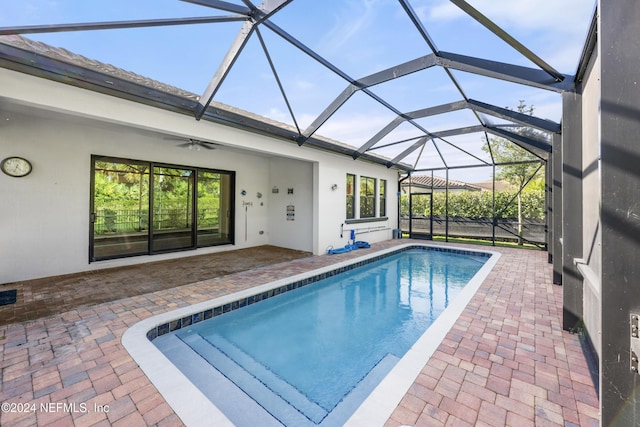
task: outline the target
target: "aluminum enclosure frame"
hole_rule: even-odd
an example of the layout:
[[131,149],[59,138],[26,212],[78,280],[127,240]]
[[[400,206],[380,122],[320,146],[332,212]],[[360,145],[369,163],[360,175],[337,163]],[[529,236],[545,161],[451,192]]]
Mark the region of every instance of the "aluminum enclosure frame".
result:
[[[455,130],[433,133],[419,124],[416,119],[461,108],[471,109],[480,127],[469,126],[465,132],[469,133],[473,131],[495,134],[511,141],[542,158],[551,150],[551,144],[541,143],[491,126],[483,121],[479,113],[487,114],[525,126],[541,129],[550,134],[559,132],[559,124],[518,113],[468,98],[449,69],[457,70],[561,93],[571,87],[572,77],[561,74],[478,11],[462,0],[452,2],[459,8],[499,37],[541,69],[536,69],[441,51],[437,47],[408,0],[399,0],[400,5],[433,53],[358,79],[352,77],[278,26],[270,19],[293,0],[266,0],[259,6],[248,0],[241,5],[220,0],[182,0],[189,3],[229,13],[229,16],[69,24],[0,28],[0,35],[124,28],[221,22],[245,21],[203,94],[196,98],[196,103],[175,100],[160,93],[149,93],[122,81],[127,90],[119,91],[101,84],[104,79],[80,79],[80,86],[97,90],[181,112],[190,112],[198,120],[203,118],[245,128],[294,141],[299,145],[308,144],[314,147],[351,155],[354,159],[361,158],[403,170],[410,170],[412,165],[402,164],[403,159],[418,148],[424,149],[426,142],[431,140],[443,164],[447,163],[434,141],[435,137],[470,155],[470,153],[443,139],[448,135],[461,135],[461,131]],[[305,130],[301,131],[292,108],[269,53],[268,47],[259,33],[259,26],[268,29],[347,82],[346,87]],[[253,34],[258,37],[293,121],[295,130],[230,108],[211,106],[216,93]],[[313,136],[330,117],[354,94],[361,91],[395,114],[398,118],[365,144],[349,153],[349,149]],[[462,102],[404,113],[368,89],[375,86],[434,66],[442,67],[462,97]],[[405,121],[411,124],[427,138],[396,155],[391,159],[379,160],[375,154],[368,155],[383,136]],[[81,76],[84,71],[63,65],[51,67],[59,71],[50,74],[47,67],[27,66],[27,61],[21,61],[18,56],[21,71],[64,80],[63,75]],[[16,65],[3,61],[3,67],[17,69]],[[0,54],[9,61],[15,60],[5,51]],[[482,164],[487,163],[475,157]]]
[[[494,135],[508,140],[535,155],[546,168],[547,247],[553,268],[552,282],[563,286],[563,328],[577,332],[583,327],[585,279],[579,265],[588,245],[584,236],[583,214],[593,206],[585,206],[585,167],[583,163],[583,102],[580,98],[589,60],[594,52],[601,53],[601,115],[598,119],[601,156],[598,163],[601,197],[598,209],[602,239],[602,271],[595,275],[601,286],[598,310],[602,318],[599,330],[586,331],[590,340],[600,340],[599,378],[602,425],[638,425],[640,410],[637,393],[638,373],[631,371],[630,316],[640,313],[640,288],[635,282],[640,275],[640,212],[638,201],[640,150],[637,138],[640,133],[640,86],[636,83],[640,62],[640,4],[631,0],[599,0],[582,57],[574,75],[561,73],[464,0],[450,0],[463,12],[515,50],[536,67],[528,67],[440,50],[409,0],[397,0],[429,52],[368,75],[352,76],[274,22],[273,18],[294,0],[266,0],[260,4],[247,0],[239,4],[218,0],[182,0],[227,14],[218,16],[5,27],[0,29],[0,36],[6,35],[208,24],[235,22],[244,24],[200,96],[160,85],[152,86],[28,49],[0,41],[0,66],[6,68],[164,109],[175,113],[236,127],[289,142],[292,148],[313,148],[395,169],[401,176],[443,170],[448,179],[451,170],[484,167],[499,168],[492,153],[489,160],[483,159],[449,140],[457,135]],[[215,101],[216,95],[251,37],[257,37],[294,123],[287,125]],[[271,54],[270,47],[261,34],[268,31],[341,80],[343,90],[325,105],[306,128],[301,128]],[[456,76],[457,71],[556,93],[563,100],[563,119],[560,123],[517,112],[468,97]],[[412,111],[405,111],[375,92],[375,87],[435,67],[443,71],[458,93],[454,101],[440,105],[425,104]],[[326,123],[356,94],[364,94],[392,115],[374,135],[355,148],[321,136]],[[422,119],[464,110],[471,112],[474,118],[463,126],[435,131],[422,124]],[[457,165],[447,157],[442,143],[478,163]],[[433,149],[442,167],[422,168],[418,163],[428,149]],[[407,123],[417,135],[411,138],[391,140],[390,136],[395,129]],[[547,135],[545,140],[527,136],[522,127]],[[506,121],[509,125],[491,125],[483,115]],[[394,148],[393,154],[384,156],[379,154],[383,149]],[[417,153],[417,159],[410,164],[408,158]]]

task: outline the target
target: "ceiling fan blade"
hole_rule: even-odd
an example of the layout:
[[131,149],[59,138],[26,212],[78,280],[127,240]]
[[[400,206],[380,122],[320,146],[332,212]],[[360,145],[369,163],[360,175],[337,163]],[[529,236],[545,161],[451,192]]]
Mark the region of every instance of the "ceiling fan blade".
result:
[[163,140],[176,141],[189,141],[189,139],[188,138],[180,137],[169,136],[165,136],[164,135]]
[[214,150],[219,144],[214,143],[200,140],[199,139],[182,137],[166,136],[162,138],[166,140],[180,141],[184,143],[176,145],[179,147],[186,147],[191,149],[195,147],[197,149],[202,147],[208,150]]

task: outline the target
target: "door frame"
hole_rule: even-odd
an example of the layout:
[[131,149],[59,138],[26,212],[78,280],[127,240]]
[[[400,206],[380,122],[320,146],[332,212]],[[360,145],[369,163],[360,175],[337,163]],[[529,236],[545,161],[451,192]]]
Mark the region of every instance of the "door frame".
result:
[[[409,237],[414,239],[433,240],[433,192],[422,192],[420,193],[410,193],[409,198]],[[414,217],[413,206],[413,198],[416,196],[422,196],[420,197],[429,196],[429,233],[414,231],[413,226]]]

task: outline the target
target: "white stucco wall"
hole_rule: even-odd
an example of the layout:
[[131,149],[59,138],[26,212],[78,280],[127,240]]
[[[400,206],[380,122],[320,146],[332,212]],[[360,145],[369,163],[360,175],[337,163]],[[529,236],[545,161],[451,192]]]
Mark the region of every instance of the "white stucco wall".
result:
[[[312,252],[314,251],[313,232],[313,206],[314,202],[313,191],[313,163],[280,158],[274,158],[269,161],[270,171],[269,187],[266,191],[269,199],[269,240],[272,245]],[[293,215],[287,218],[287,206],[293,206]],[[288,189],[293,189],[293,194],[288,194]],[[274,193],[275,188],[278,192]]]
[[[319,222],[318,228],[317,245],[319,252],[326,252],[327,248],[332,247],[337,248],[346,245],[349,241],[351,228],[356,230],[356,239],[371,242],[387,240],[392,237],[392,229],[397,228],[397,184],[398,180],[397,171],[391,170],[367,163],[354,161],[348,158],[339,158],[332,162],[323,162],[318,165],[318,211],[317,215]],[[346,173],[356,174],[356,186],[359,187],[359,176],[366,176],[378,180],[387,179],[387,214],[389,220],[351,224],[346,221]],[[337,183],[338,189],[334,191],[330,188]]]
[[[262,157],[226,151],[222,149],[196,151],[178,147],[179,142],[165,141],[160,137],[147,136],[121,128],[110,129],[91,126],[86,123],[69,123],[59,118],[55,119],[11,114],[10,121],[5,121],[0,139],[0,156],[19,155],[30,160],[33,165],[33,172],[25,178],[11,178],[4,175],[0,176],[2,199],[13,201],[0,205],[2,219],[0,232],[9,244],[2,244],[0,256],[1,272],[0,283],[34,277],[38,277],[159,259],[176,256],[172,254],[88,263],[91,154],[105,155],[150,161],[236,171],[236,188],[250,188],[252,199],[256,191],[265,191],[270,169]],[[268,237],[257,232],[268,227],[268,215],[266,209],[254,203],[250,216],[247,240],[244,235],[244,211],[242,207],[243,198],[236,193],[236,248],[268,244]],[[199,250],[199,253],[222,250],[222,246]]]
[[[0,81],[4,82],[0,96],[0,158],[17,155],[30,159],[34,168],[32,174],[24,178],[12,178],[0,173],[0,236],[0,284],[15,281],[267,244],[314,252],[321,255],[328,246],[344,246],[349,236],[347,230],[353,227],[363,231],[380,230],[359,235],[357,239],[373,242],[388,239],[396,225],[396,193],[397,172],[383,167],[256,134],[212,123],[30,76],[0,68]],[[91,154],[236,171],[236,191],[235,244],[189,251],[89,263],[89,209]],[[348,172],[388,180],[387,209],[388,221],[344,226],[345,234],[340,238],[340,225],[345,222],[345,177]],[[221,143],[227,146],[214,150],[188,150],[177,146],[179,141],[164,139],[168,135],[182,135]],[[295,205],[295,221],[286,221],[286,207],[289,203]],[[279,194],[272,194],[273,185],[279,188]],[[286,194],[289,187],[294,189],[294,195]],[[337,191],[330,190],[333,184],[339,185]],[[253,203],[245,208],[244,203]]]

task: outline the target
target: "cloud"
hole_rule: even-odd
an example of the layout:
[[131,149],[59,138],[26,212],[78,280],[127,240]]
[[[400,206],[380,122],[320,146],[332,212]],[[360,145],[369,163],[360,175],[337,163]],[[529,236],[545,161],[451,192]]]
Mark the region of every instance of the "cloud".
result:
[[[320,127],[317,134],[355,147],[359,147],[363,144],[383,127],[389,123],[389,115],[383,115],[367,114],[366,110],[346,117],[333,117]],[[305,117],[301,117],[301,122]]]
[[60,14],[61,6],[57,0],[25,0],[18,2],[8,2],[2,5],[2,11],[0,14],[0,22],[9,25],[16,25],[17,21],[20,25],[32,25],[46,22],[50,23],[60,19]]
[[[582,34],[589,22],[595,3],[588,4],[585,0],[564,0],[560,2],[549,0],[522,0],[514,1],[478,0],[473,2],[472,6],[493,21],[505,27],[520,29],[539,30],[547,29],[556,32]],[[432,21],[450,21],[462,18],[466,13],[449,1],[440,1],[432,7],[421,6],[422,18]]]
[[291,121],[291,117],[288,111],[283,111],[282,109],[275,107],[270,107],[266,113],[262,114],[263,116],[268,117],[274,120],[279,121],[283,123],[287,123]]
[[425,21],[450,21],[462,18],[466,15],[461,9],[448,1],[442,2],[430,8],[426,6],[419,7],[415,9],[421,19]]
[[314,89],[317,86],[312,82],[307,80],[297,79],[296,79],[293,86],[298,90],[306,91]]
[[[570,69],[576,66],[577,57],[584,42],[594,9],[595,2],[582,0],[564,0],[559,2],[554,0],[520,0],[516,1],[498,0],[477,0],[469,3],[476,9],[529,48],[537,46],[538,53],[547,58],[553,59],[552,64],[561,69]],[[460,26],[471,21],[466,13],[449,1],[438,0],[433,6],[421,5],[419,9],[421,18],[430,25],[450,25],[458,20]]]
[[569,40],[561,46],[550,48],[543,54],[546,61],[561,70],[566,70],[570,74],[574,73],[577,68],[579,60],[579,55],[582,50],[585,40],[584,38],[576,38],[573,40]]
[[561,95],[550,92],[538,92],[536,95],[530,96],[527,100],[528,105],[534,105],[534,110],[533,115],[537,117],[551,120],[559,122],[562,115],[562,106]]
[[328,29],[319,42],[319,50],[330,53],[339,51],[344,45],[354,38],[365,28],[372,23],[375,12],[375,7],[379,0],[349,0],[347,3],[347,8],[343,9],[343,14],[335,16],[334,25]]

